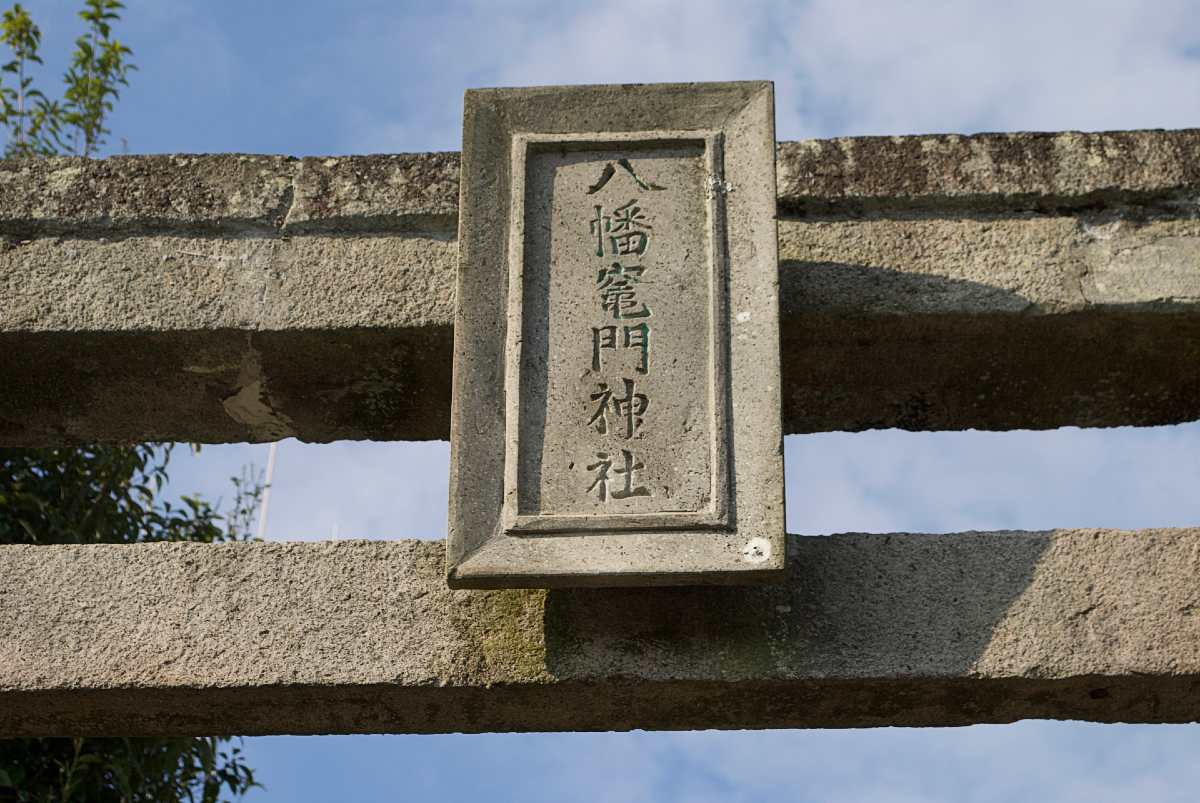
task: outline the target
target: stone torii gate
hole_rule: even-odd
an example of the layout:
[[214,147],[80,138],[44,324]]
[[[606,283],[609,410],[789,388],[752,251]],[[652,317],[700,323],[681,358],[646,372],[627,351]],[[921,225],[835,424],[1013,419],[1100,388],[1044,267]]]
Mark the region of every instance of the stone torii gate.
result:
[[[0,547],[0,736],[522,731],[959,725],[1036,718],[1139,722],[1192,722],[1200,711],[1199,529],[788,537],[789,581],[772,586],[450,591],[443,576],[444,543],[435,541]],[[454,152],[322,159],[234,155],[0,161],[0,443],[33,445],[155,440],[218,442],[447,439],[449,431],[459,160]],[[1196,223],[1200,130],[873,138],[778,143],[777,158],[784,431],[1009,429],[1171,424],[1200,418],[1200,229]]]

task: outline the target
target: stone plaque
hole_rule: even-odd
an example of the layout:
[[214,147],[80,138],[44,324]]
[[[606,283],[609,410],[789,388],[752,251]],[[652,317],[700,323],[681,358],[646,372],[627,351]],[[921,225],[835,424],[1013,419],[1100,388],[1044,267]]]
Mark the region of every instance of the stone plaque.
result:
[[456,320],[448,568],[450,586],[468,588],[769,582],[783,579],[785,551],[780,413],[772,87],[769,83],[471,90],[465,102],[458,308]]

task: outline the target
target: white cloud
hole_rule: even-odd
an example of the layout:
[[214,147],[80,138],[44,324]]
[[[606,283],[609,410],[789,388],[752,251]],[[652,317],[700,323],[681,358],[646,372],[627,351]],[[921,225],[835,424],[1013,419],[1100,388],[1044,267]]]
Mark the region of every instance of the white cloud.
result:
[[1042,130],[1180,127],[1196,124],[1200,63],[1189,51],[1200,27],[1200,11],[1193,2],[1042,2],[1018,0],[1004,4],[939,0],[887,3],[864,0],[819,0],[788,16],[781,28],[789,50],[780,62],[780,128],[792,136],[973,132],[981,130]]

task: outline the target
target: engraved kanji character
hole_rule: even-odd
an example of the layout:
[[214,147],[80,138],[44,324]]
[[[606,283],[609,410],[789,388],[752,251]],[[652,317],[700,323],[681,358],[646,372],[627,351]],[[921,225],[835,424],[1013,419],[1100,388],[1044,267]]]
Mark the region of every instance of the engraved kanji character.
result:
[[645,222],[646,217],[638,206],[636,198],[615,209],[613,215],[605,215],[602,205],[595,205],[595,218],[589,221],[589,233],[596,237],[597,247],[596,255],[601,257],[605,256],[605,235],[608,235],[609,253],[615,255],[644,254],[648,243],[648,232],[654,228]]
[[623,326],[623,341],[618,341],[618,326],[592,327],[593,349],[592,370],[599,373],[603,367],[602,351],[607,349],[630,348],[640,351],[640,358],[634,369],[641,374],[646,374],[648,370],[648,353],[650,326],[644,322],[636,326]]
[[649,490],[643,486],[633,487],[634,472],[644,468],[644,464],[634,459],[628,450],[621,450],[621,454],[624,464],[624,468],[616,468],[614,474],[625,474],[624,487],[618,490],[609,491],[608,484],[614,480],[609,475],[613,462],[608,453],[596,452],[597,461],[586,468],[590,471],[598,471],[597,476],[587,490],[588,494],[594,489],[599,488],[599,497],[602,502],[607,500],[610,495],[614,499],[622,499],[638,496],[651,496]]
[[594,424],[600,434],[607,434],[607,415],[610,411],[615,416],[625,420],[625,431],[623,436],[627,439],[632,438],[634,433],[642,424],[642,419],[649,405],[649,398],[644,394],[634,392],[634,380],[624,379],[625,391],[625,398],[616,398],[606,383],[599,383],[599,391],[590,395],[591,401],[599,403],[595,412],[588,422],[589,426]]
[[619,263],[612,263],[611,268],[599,270],[597,283],[601,292],[602,308],[613,313],[614,319],[621,320],[649,317],[651,312],[643,303],[638,311],[639,303],[636,299],[636,289],[633,285],[640,284],[640,278],[645,268],[641,266],[623,266]]
[[[645,190],[652,191],[664,191],[666,187],[658,185],[639,176],[629,160],[625,158],[620,158],[617,163],[632,176],[638,186]],[[617,172],[610,161],[602,171],[596,183],[588,188],[587,194],[591,195],[600,191]]]
[[597,452],[596,455],[599,461],[586,467],[588,471],[595,471],[599,468],[599,472],[596,478],[588,488],[587,492],[588,494],[599,485],[599,497],[601,502],[606,501],[607,497],[607,485],[610,480],[609,473],[608,473],[612,466],[612,462],[607,453]]
[[624,255],[645,253],[648,242],[648,234],[637,229],[652,229],[652,227],[644,222],[646,216],[641,213],[641,208],[633,205],[637,202],[636,198],[615,210],[610,227],[610,231],[616,233],[609,236],[612,254]]

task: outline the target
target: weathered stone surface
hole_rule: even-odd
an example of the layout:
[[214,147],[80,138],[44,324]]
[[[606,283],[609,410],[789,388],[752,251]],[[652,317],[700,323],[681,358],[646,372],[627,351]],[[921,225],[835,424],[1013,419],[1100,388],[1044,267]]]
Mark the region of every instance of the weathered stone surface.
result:
[[243,331],[122,333],[15,335],[3,339],[0,349],[0,442],[11,444],[125,442],[134,434],[138,440],[195,440],[207,443],[270,441],[294,435],[315,443],[338,439],[423,440],[445,438],[449,430],[452,329],[448,326],[400,329],[295,330],[257,334]]
[[[293,159],[234,155],[31,160],[0,162],[0,418],[0,444],[166,439],[212,442],[266,437],[273,431],[232,418],[224,401],[244,391],[239,369],[269,351],[305,356],[303,375],[264,360],[260,401],[301,440],[448,438],[458,154]],[[1190,130],[852,139],[779,144],[779,234],[784,426],[786,433],[896,427],[914,430],[1170,424],[1200,418],[1200,230],[1194,213],[1200,131]],[[187,414],[174,414],[157,402],[169,397]],[[200,344],[220,342],[219,358]]]
[[33,238],[58,235],[93,236],[124,230],[144,231],[184,225],[190,232],[250,227],[271,228],[281,225],[290,205],[295,160],[290,157],[223,154],[218,155],[120,156],[99,160],[71,157],[39,159],[7,159],[0,163],[0,229],[8,236]]
[[294,181],[294,201],[283,224],[284,231],[291,232],[411,230],[428,224],[431,217],[457,217],[459,194],[459,155],[455,153],[430,153],[320,158],[310,157],[300,160]]
[[[297,228],[329,226],[350,228],[369,219],[379,226],[406,216],[457,214],[458,153],[303,158],[234,154],[111,157],[102,161],[71,157],[4,161],[0,166],[0,227],[5,234],[34,236],[159,227],[182,223],[193,232],[197,221],[214,226],[283,225],[280,212]],[[1004,210],[1059,212],[1122,203],[1187,210],[1195,200],[1181,193],[1200,184],[1200,129],[1182,130],[864,137],[779,143],[777,158],[779,205],[785,215],[946,209],[947,204]]]
[[1196,198],[1187,192],[1200,183],[1200,167],[1195,159],[1200,147],[1200,129],[1177,130],[1037,133],[989,133],[970,136],[942,135],[846,138],[780,143],[778,158],[778,182],[781,212],[795,215],[854,214],[945,209],[947,202],[971,211],[1033,211],[1056,214],[1062,211],[1128,203],[1192,209]]
[[15,547],[0,548],[0,736],[210,733],[317,733],[943,725],[1049,718],[1136,722],[1188,722],[1200,716],[1200,592],[1195,583],[1200,529],[1126,532],[1106,530],[908,535],[790,536],[790,580],[782,586],[524,591],[450,591],[444,586],[441,542]]
[[447,581],[453,588],[534,588],[778,582],[786,562],[780,393],[773,87],[768,81],[723,83],[470,90],[465,96],[451,449]]
[[458,194],[458,153],[431,153],[296,159],[292,157],[236,154],[120,156],[99,160],[70,157],[0,161],[0,233],[13,237],[80,236],[181,231],[186,235],[214,232],[321,232],[369,229],[384,231],[411,226],[411,219],[456,215]]
[[451,325],[454,306],[454,266],[457,250],[452,228],[416,236],[318,235],[284,239],[253,237],[132,237],[113,240],[44,238],[0,254],[0,270],[4,276],[3,319],[6,332],[119,332],[240,331],[249,333],[311,330],[426,328]]
[[[789,582],[770,587],[449,591],[443,581],[444,545],[425,542],[0,548],[0,735],[395,732],[952,725],[1038,717],[1140,722],[1194,722],[1200,711],[1200,637],[1194,615],[1200,530],[791,537]],[[147,157],[0,163],[0,443],[30,444],[163,439],[210,441],[446,437],[449,422],[457,156],[449,154],[296,161],[275,157]],[[1169,423],[1200,418],[1199,230],[1192,201],[1197,131],[876,139],[781,145],[780,253],[784,422],[787,431],[1052,427]]]

